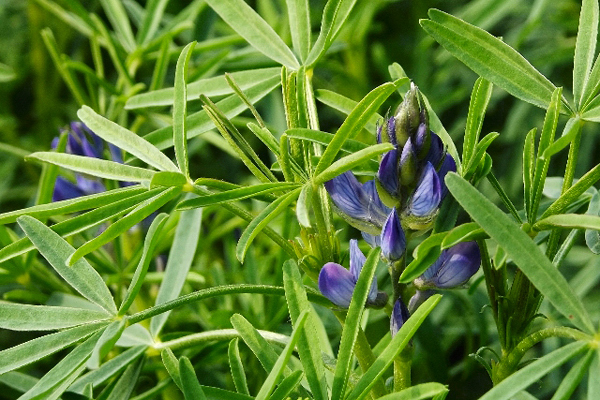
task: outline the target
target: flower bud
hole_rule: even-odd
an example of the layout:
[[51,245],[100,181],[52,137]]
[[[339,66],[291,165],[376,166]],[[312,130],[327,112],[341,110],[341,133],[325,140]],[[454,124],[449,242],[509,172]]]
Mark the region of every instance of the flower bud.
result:
[[432,165],[428,162],[425,166],[410,202],[409,207],[410,214],[419,217],[428,217],[436,212],[441,200],[441,194],[442,192],[439,177]]
[[376,185],[379,196],[385,205],[389,207],[395,207],[400,201],[400,184],[398,172],[398,149],[393,149],[385,154],[382,158],[376,177]]
[[412,141],[408,141],[404,146],[401,156],[400,161],[400,180],[404,186],[411,185],[415,181],[417,172],[418,162],[413,146]]
[[414,137],[414,145],[416,149],[416,153],[418,158],[422,160],[427,157],[431,143],[432,139],[431,138],[431,133],[428,128],[427,124],[421,123],[418,128],[416,133]]
[[406,246],[406,239],[398,214],[394,207],[383,226],[380,239],[382,254],[383,258],[389,262],[393,262],[397,261],[403,257]]
[[410,315],[408,310],[406,306],[401,299],[397,299],[395,303],[390,319],[390,326],[391,336],[394,337],[403,325],[408,319]]
[[387,118],[387,117],[377,123],[377,143],[390,143],[397,147],[397,141],[395,129],[395,117]]

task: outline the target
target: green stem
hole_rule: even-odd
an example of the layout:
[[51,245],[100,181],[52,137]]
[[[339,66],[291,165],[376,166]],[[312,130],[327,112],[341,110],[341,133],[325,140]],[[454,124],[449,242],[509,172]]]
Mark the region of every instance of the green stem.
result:
[[410,342],[400,353],[394,361],[394,391],[397,392],[409,388],[411,385],[411,372],[413,351],[413,347]]
[[402,255],[402,258],[395,262],[390,265],[390,273],[392,281],[393,291],[392,304],[394,304],[397,299],[401,298],[404,289],[406,285],[400,283],[399,280],[401,275],[405,268],[405,263],[406,257]]
[[[359,329],[355,347],[355,354],[357,358],[363,373],[369,369],[376,359],[370,346],[363,330]],[[375,398],[381,397],[387,394],[383,380],[384,379],[379,378],[371,390],[371,391]]]
[[521,340],[499,364],[494,368],[492,377],[494,385],[496,385],[516,371],[519,363],[527,351],[535,345],[545,339],[552,337],[558,337],[571,339],[579,341],[588,341],[594,338],[578,330],[567,327],[554,327],[541,330],[533,333]]
[[[240,284],[238,285],[226,285],[208,288],[193,292],[189,294],[142,311],[132,315],[128,319],[129,324],[133,324],[171,310],[180,306],[208,298],[230,294],[253,293],[257,293],[269,295],[285,296],[285,291],[283,287],[267,285]],[[329,301],[321,295],[308,290],[308,299],[312,302],[327,306],[332,305]]]
[[[187,348],[195,346],[202,343],[213,341],[228,341],[232,339],[241,337],[238,331],[234,329],[223,329],[219,330],[210,331],[187,335],[176,339],[160,343],[153,346],[155,350],[161,350],[165,348],[169,348],[172,350]],[[284,335],[269,331],[258,330],[259,334],[268,342],[275,343],[284,346],[289,342],[289,336]]]
[[478,240],[477,243],[480,250],[482,263],[482,269],[484,274],[488,295],[492,309],[494,318],[499,336],[500,341],[502,348],[506,348],[506,327],[499,324],[498,311],[499,313],[499,302],[504,300],[498,298],[502,295],[504,291],[502,286],[499,294],[496,286],[497,286],[496,272],[491,264],[489,254],[485,240]]

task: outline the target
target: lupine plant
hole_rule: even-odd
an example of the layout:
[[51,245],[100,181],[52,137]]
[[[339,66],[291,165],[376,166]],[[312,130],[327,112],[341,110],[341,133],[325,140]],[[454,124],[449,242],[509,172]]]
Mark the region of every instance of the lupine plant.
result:
[[[41,168],[35,195],[18,207],[0,214],[0,374],[1,398],[38,399],[346,399],[600,399],[600,317],[598,302],[600,231],[600,167],[583,156],[600,119],[600,63],[595,46],[600,15],[598,0],[583,0],[574,48],[571,91],[554,84],[517,51],[535,29],[548,2],[536,1],[523,28],[501,39],[464,20],[492,29],[517,2],[476,1],[457,11],[463,19],[433,8],[419,24],[425,36],[419,51],[437,53],[411,78],[397,62],[383,63],[388,82],[351,87],[364,62],[368,28],[385,1],[328,0],[320,6],[306,0],[258,1],[254,8],[243,0],[194,0],[179,10],[167,0],[91,2],[36,0],[33,13],[45,13],[77,33],[79,52],[61,54],[64,43],[50,27],[40,31],[44,49],[71,96],[61,126],[31,153],[6,142],[0,151],[26,159],[28,168]],[[449,53],[471,70],[469,103],[441,101],[452,76],[458,65]],[[501,154],[502,136],[496,132],[481,136],[489,113],[513,122],[511,154]],[[463,117],[463,126],[443,127],[449,110]],[[536,106],[544,120],[523,118],[527,105]],[[444,62],[447,82],[426,68]],[[0,80],[16,80],[13,70],[0,64]]]

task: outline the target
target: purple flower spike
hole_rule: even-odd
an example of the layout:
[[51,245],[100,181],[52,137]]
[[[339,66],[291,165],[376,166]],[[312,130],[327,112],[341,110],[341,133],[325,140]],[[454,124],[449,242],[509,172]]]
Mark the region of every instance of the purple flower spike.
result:
[[320,272],[318,282],[319,289],[323,295],[336,305],[343,308],[348,308],[349,306],[356,283],[352,274],[352,273],[337,263],[329,262],[324,265]]
[[479,248],[475,241],[469,242],[462,242],[444,251],[431,267],[425,271],[422,276],[415,280],[415,284],[419,289],[424,288],[432,288],[449,289],[458,287],[463,285],[478,271],[481,261],[481,257]]
[[395,303],[390,319],[390,326],[391,336],[394,337],[409,317],[409,312],[406,306],[401,299],[397,299]]
[[406,240],[404,232],[401,225],[400,219],[395,208],[394,208],[388,217],[382,229],[380,241],[383,258],[391,262],[401,259],[404,253],[406,246]]
[[427,217],[434,213],[439,205],[442,195],[442,190],[439,177],[432,165],[428,162],[425,166],[410,203],[410,213],[415,216],[420,217]]
[[52,199],[53,202],[65,200],[74,198],[82,196],[86,194],[83,190],[73,183],[60,176],[58,176],[55,183]]
[[398,160],[398,150],[394,149],[384,154],[382,158],[377,175],[377,180],[381,186],[390,197],[395,198],[399,198],[399,189]]

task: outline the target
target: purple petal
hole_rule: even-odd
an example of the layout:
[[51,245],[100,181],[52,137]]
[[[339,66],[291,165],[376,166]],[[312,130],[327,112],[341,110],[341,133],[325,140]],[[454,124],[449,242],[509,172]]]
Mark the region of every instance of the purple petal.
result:
[[335,205],[344,213],[353,218],[366,220],[368,216],[368,198],[361,185],[351,171],[348,171],[325,183],[325,186]]
[[390,117],[387,121],[387,133],[389,138],[389,142],[395,146],[397,146],[396,129],[395,124],[396,126],[396,120],[394,117]]
[[439,178],[431,163],[427,163],[422,173],[410,203],[410,213],[418,217],[423,217],[431,215],[437,208],[441,200],[441,186]]
[[85,194],[78,186],[62,177],[58,176],[55,183],[54,187],[53,196],[52,198],[53,202],[70,199],[78,197],[85,195]]
[[363,238],[372,248],[380,246],[381,241],[380,240],[380,235],[373,235],[366,232],[361,232]]
[[377,173],[377,179],[383,188],[390,196],[395,198],[399,196],[399,187],[398,162],[398,150],[394,149],[384,154],[380,163],[379,169]]
[[395,303],[390,319],[390,329],[392,337],[399,331],[402,326],[407,320],[409,317],[409,312],[406,306],[401,299],[397,299]]
[[445,177],[448,172],[456,172],[456,162],[450,154],[446,154],[443,164],[440,167],[438,174],[442,191],[442,199],[444,198],[448,191],[444,181]]
[[411,314],[415,312],[421,304],[435,293],[433,290],[417,290],[415,294],[410,298],[408,306],[408,310]]
[[[366,258],[358,246],[358,243],[356,239],[352,239],[350,242],[350,271],[354,279],[355,284],[356,283],[360,275],[363,266],[366,260]],[[374,302],[377,296],[377,285],[376,278],[374,278],[371,287],[370,291],[368,295],[367,302]]]
[[319,274],[318,283],[319,289],[323,295],[339,307],[348,308],[351,300],[355,285],[355,282],[352,273],[337,263],[329,262],[324,265]]
[[434,167],[438,167],[441,161],[444,154],[444,145],[442,141],[438,135],[431,131],[431,142],[429,150],[427,155],[424,161],[426,162],[430,162]]
[[108,144],[108,145],[111,156],[112,161],[114,161],[122,164],[123,162],[122,152],[120,148],[116,146],[111,143]]
[[461,286],[467,282],[478,270],[481,262],[481,258],[479,248],[476,242],[464,242],[456,245],[445,251],[445,254],[442,254],[444,260],[441,267],[433,280],[436,287],[444,289],[453,288]]
[[383,258],[389,261],[397,261],[403,257],[406,246],[406,239],[401,224],[400,219],[395,208],[394,208],[388,217],[382,229],[381,238],[380,242]]
[[420,159],[425,158],[427,155],[430,147],[431,139],[431,134],[428,127],[425,123],[421,123],[418,127],[416,133],[414,137],[414,143],[416,151]]
[[367,194],[368,200],[368,211],[369,219],[379,226],[383,225],[384,222],[391,210],[390,208],[384,205],[380,198],[376,187],[375,180],[370,180],[363,184],[363,191]]

